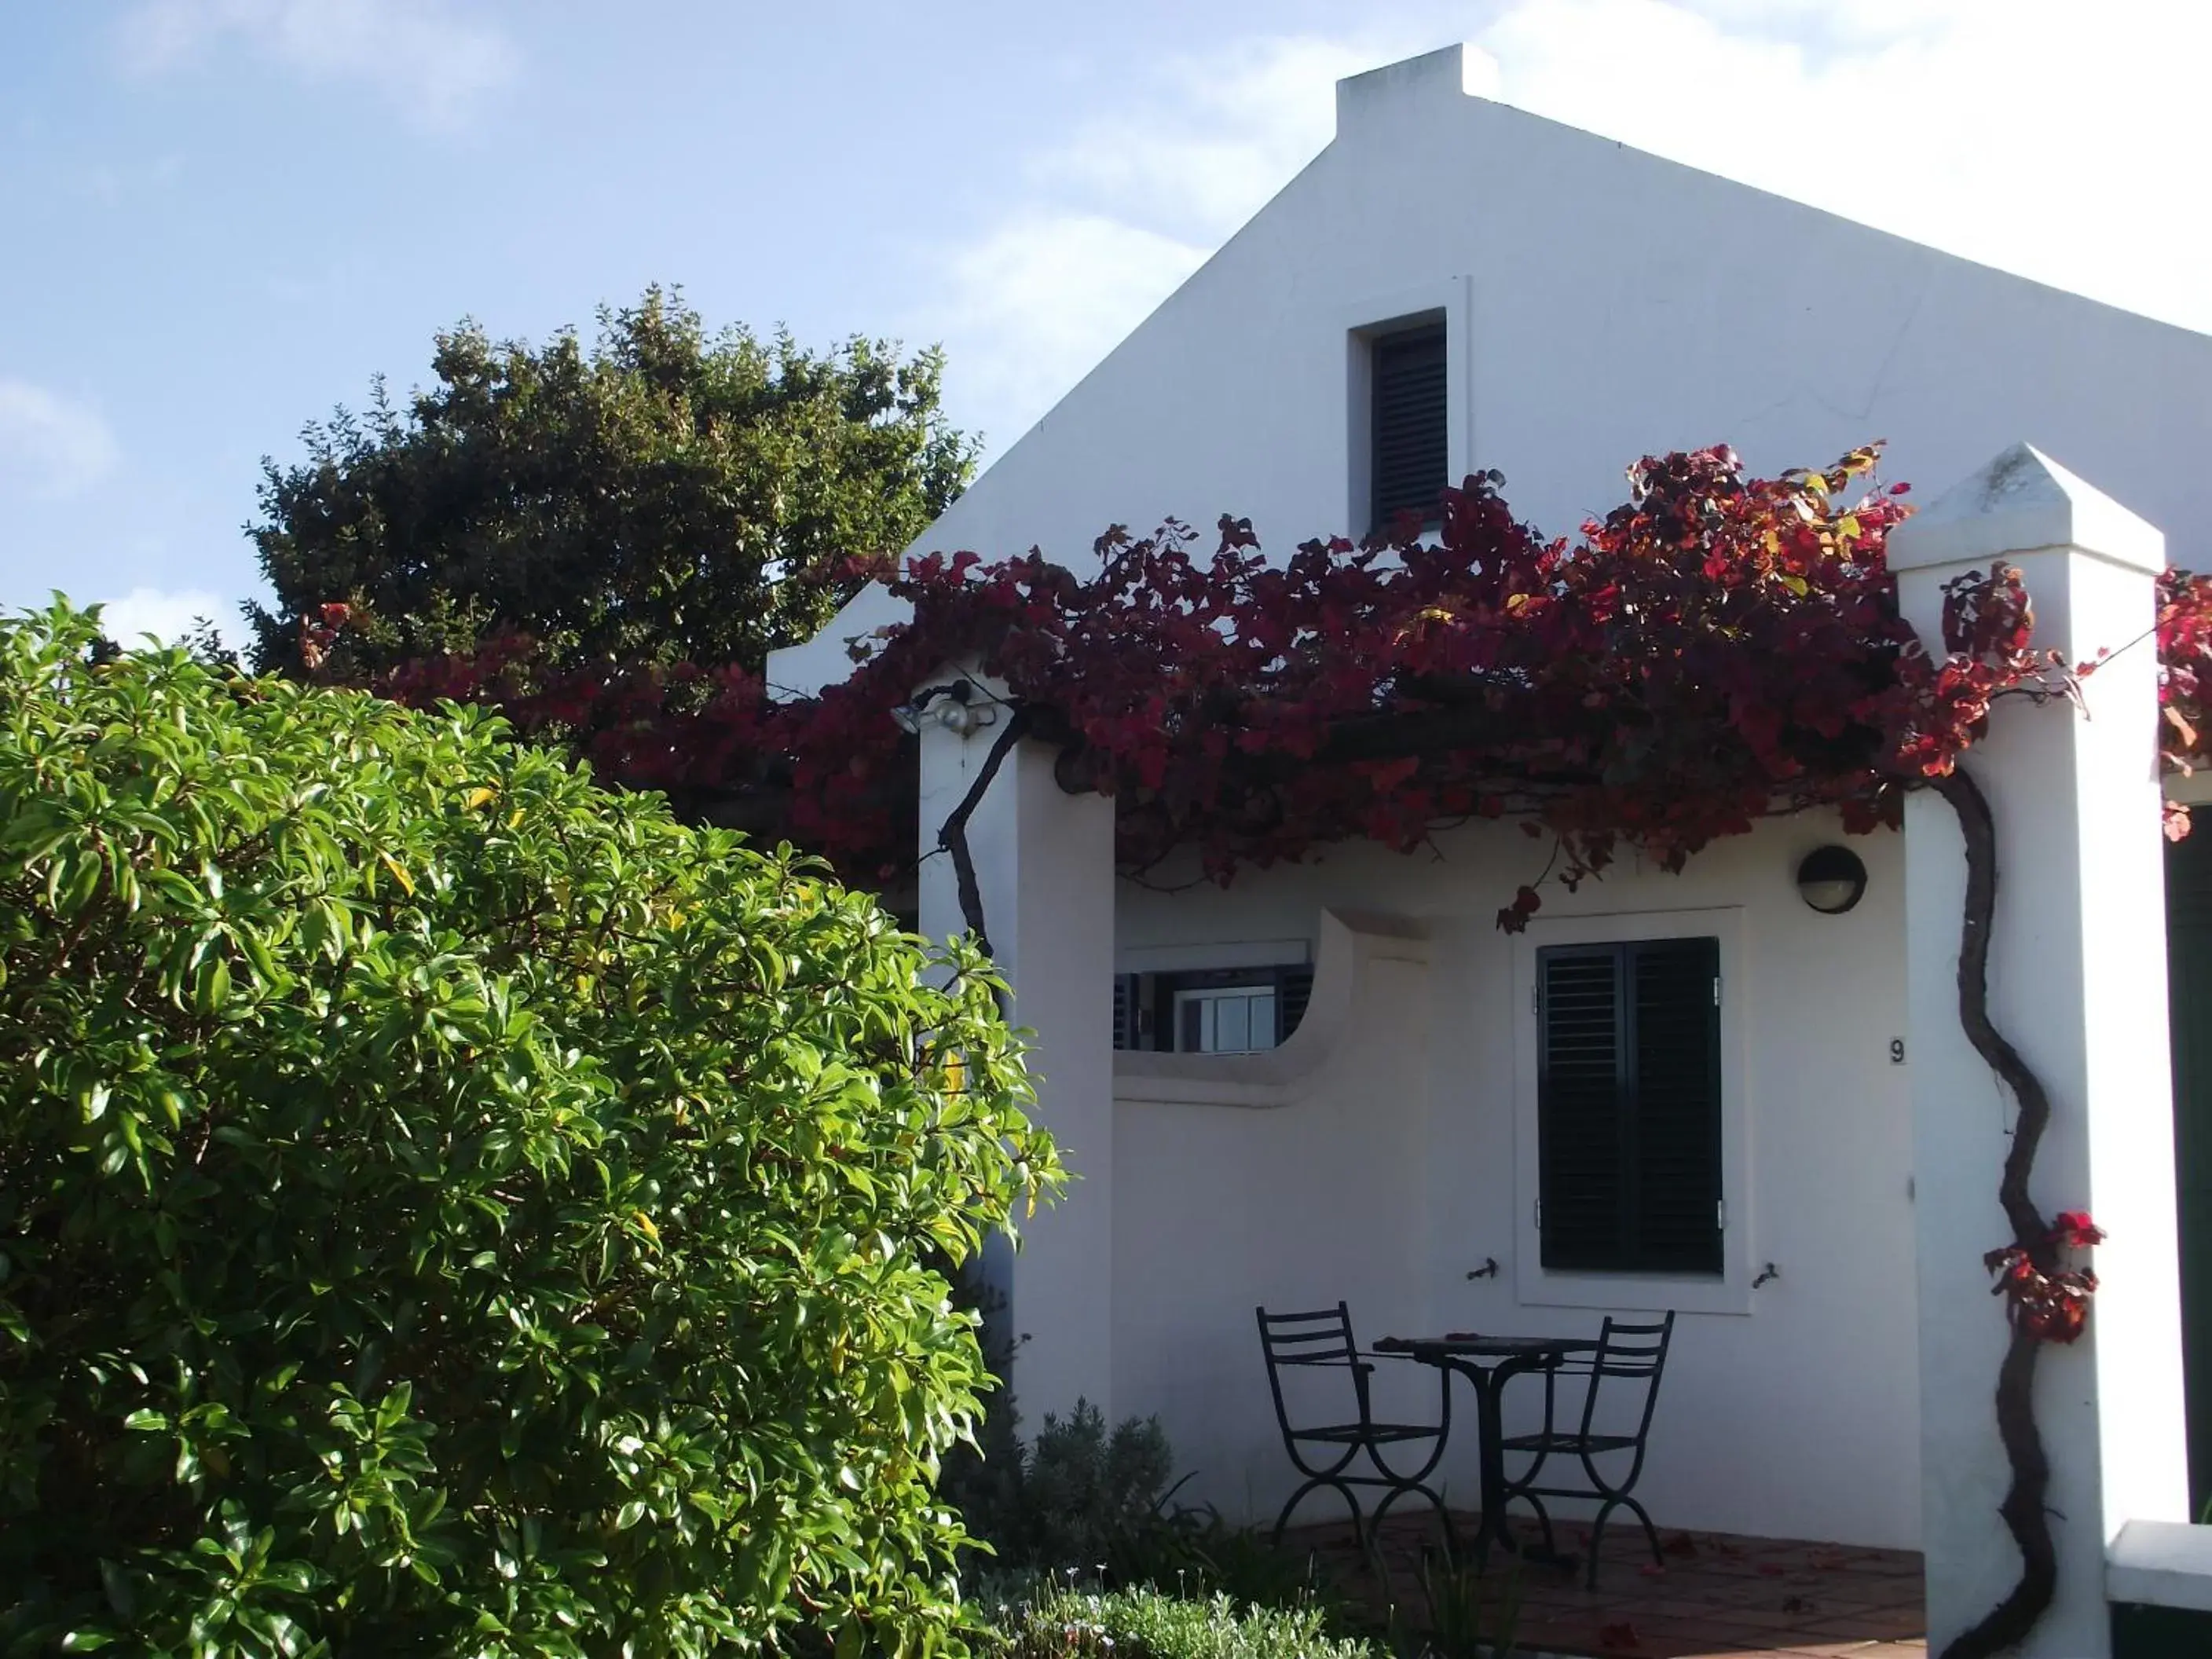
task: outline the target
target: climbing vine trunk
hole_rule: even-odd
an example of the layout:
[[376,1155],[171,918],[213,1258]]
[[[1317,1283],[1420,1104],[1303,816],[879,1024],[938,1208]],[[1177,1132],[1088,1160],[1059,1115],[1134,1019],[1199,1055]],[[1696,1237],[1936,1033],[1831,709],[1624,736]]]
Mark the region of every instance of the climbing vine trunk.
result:
[[969,823],[999,773],[1007,755],[1027,732],[1028,710],[1016,708],[999,732],[967,792],[945,818],[938,833],[938,847],[950,856],[954,866],[958,901],[963,920],[986,957],[994,955],[980,884],[967,832]]
[[[1998,880],[1996,828],[1988,800],[1968,772],[1956,767],[1932,786],[1954,810],[1962,832],[1967,867],[1957,980],[1960,1022],[1974,1048],[2014,1096],[2020,1113],[1997,1192],[2018,1248],[2043,1272],[2054,1267],[2051,1230],[2028,1193],[2035,1155],[2051,1117],[2049,1097],[2039,1079],[1990,1018],[1988,1006],[1988,969]],[[1951,1640],[1941,1659],[1989,1659],[2022,1641],[2052,1601],[2057,1584],[2057,1553],[2046,1507],[2051,1468],[2032,1407],[2033,1376],[2044,1341],[2016,1319],[1998,1375],[1995,1399],[1996,1422],[2012,1480],[1999,1511],[2021,1553],[2022,1574],[2012,1590],[1981,1620]]]

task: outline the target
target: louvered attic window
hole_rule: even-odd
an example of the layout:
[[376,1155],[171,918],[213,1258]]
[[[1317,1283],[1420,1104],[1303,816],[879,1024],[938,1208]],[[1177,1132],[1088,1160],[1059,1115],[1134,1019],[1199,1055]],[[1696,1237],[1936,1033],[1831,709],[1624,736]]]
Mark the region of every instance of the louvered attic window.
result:
[[1401,512],[1411,509],[1428,521],[1437,517],[1443,492],[1448,483],[1448,385],[1445,327],[1441,323],[1378,337],[1372,342],[1371,476],[1371,529],[1388,530]]
[[1540,1211],[1542,1265],[1549,1270],[1719,1275],[1723,1272],[1718,940],[1711,938],[1550,947],[1538,952]]

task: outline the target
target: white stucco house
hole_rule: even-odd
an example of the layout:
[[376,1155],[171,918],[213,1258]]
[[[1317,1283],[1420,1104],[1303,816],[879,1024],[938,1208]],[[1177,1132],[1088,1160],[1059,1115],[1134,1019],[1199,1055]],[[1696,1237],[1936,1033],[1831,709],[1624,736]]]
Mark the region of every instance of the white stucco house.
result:
[[[1273,1423],[1252,1309],[1349,1303],[1362,1338],[1459,1331],[1588,1334],[1606,1312],[1680,1314],[1641,1494],[1662,1524],[1926,1549],[1935,1640],[1980,1616],[2017,1565],[1995,1517],[2004,1476],[1989,1403],[2005,1330],[1979,1258],[2006,1235],[1993,1191],[2009,1109],[1955,1018],[1960,841],[1940,802],[1916,799],[1905,832],[1852,840],[1869,879],[1847,914],[1817,913],[1798,893],[1799,861],[1843,834],[1818,815],[1770,822],[1670,875],[1629,867],[1547,903],[1526,936],[1501,935],[1493,913],[1534,867],[1512,824],[1454,830],[1434,859],[1364,846],[1172,896],[1115,880],[1110,802],[1060,792],[1046,750],[1012,757],[973,825],[994,941],[1039,1048],[1042,1109],[1080,1183],[1030,1231],[1010,1283],[1024,1418],[1088,1397],[1113,1415],[1158,1413],[1203,1498],[1265,1520],[1295,1482]],[[1447,477],[1497,467],[1516,513],[1561,534],[1620,499],[1622,467],[1642,454],[1726,441],[1758,472],[1823,463],[1875,437],[1927,511],[1892,540],[1907,611],[1929,633],[1942,580],[2001,553],[2024,564],[2048,641],[2084,657],[2148,627],[2156,568],[2212,562],[2212,343],[1467,94],[1455,47],[1340,82],[1334,142],[959,499],[917,546],[1002,556],[1036,545],[1074,565],[1105,526],[1248,514],[1267,547],[1368,527],[1403,458],[1398,392],[1425,410]],[[1996,804],[2004,844],[1993,1006],[2060,1102],[2038,1182],[2045,1208],[2090,1208],[2111,1228],[2091,1337],[2045,1359],[2039,1405],[2063,1514],[2061,1598],[2030,1651],[2103,1653],[2106,1554],[2125,1523],[2187,1518],[2158,790],[2148,652],[2091,682],[2092,716],[2010,709],[1971,763]],[[1694,1271],[1567,1271],[1547,1265],[1541,1227],[1535,975],[1547,949],[1676,939],[1715,940],[1720,979],[1713,1251]],[[774,684],[805,693],[848,672],[845,641],[896,615],[875,590],[770,668]],[[925,732],[921,844],[964,791],[986,742]],[[960,927],[942,860],[923,872],[924,930]],[[1473,1435],[1455,1436],[1447,1481],[1472,1494]],[[1441,386],[1432,404],[1395,376],[1408,352]],[[1149,1029],[1115,1018],[1117,994],[1156,1000]]]

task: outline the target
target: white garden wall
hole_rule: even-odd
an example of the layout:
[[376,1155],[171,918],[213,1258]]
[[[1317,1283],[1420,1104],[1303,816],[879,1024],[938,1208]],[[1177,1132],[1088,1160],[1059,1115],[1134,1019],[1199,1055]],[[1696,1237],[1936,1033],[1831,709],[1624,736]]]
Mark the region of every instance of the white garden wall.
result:
[[[1272,1416],[1251,1310],[1350,1303],[1362,1338],[1468,1329],[1502,1334],[1593,1333],[1603,1314],[1682,1307],[1643,1492],[1660,1523],[1901,1547],[1918,1541],[1919,1500],[1909,1093],[1889,1044],[1905,1032],[1901,836],[1853,840],[1871,875],[1866,898],[1840,918],[1811,912],[1793,884],[1798,858],[1840,834],[1830,819],[1806,817],[1711,849],[1679,877],[1623,868],[1573,896],[1552,890],[1525,943],[1498,933],[1493,912],[1541,861],[1541,850],[1508,825],[1447,836],[1443,860],[1348,846],[1316,865],[1242,877],[1231,889],[1163,896],[1124,884],[1116,920],[1122,953],[1174,944],[1320,937],[1324,910],[1385,915],[1425,938],[1371,949],[1344,1028],[1304,1077],[1253,1086],[1245,1097],[1288,1100],[1257,1108],[1160,1099],[1267,1063],[1186,1056],[1121,1056],[1114,1139],[1114,1408],[1159,1413],[1198,1492],[1230,1513],[1267,1520],[1294,1483]],[[1729,1281],[1595,1285],[1542,1273],[1535,1261],[1528,984],[1516,965],[1534,945],[1584,926],[1616,937],[1676,931],[1722,934],[1731,1118]],[[1455,1502],[1474,1505],[1471,1395],[1447,1474]],[[1400,1380],[1406,1410],[1433,1409],[1428,1373]],[[1325,1020],[1331,964],[1324,950],[1310,1026]],[[1771,1260],[1781,1277],[1754,1291],[1748,1281]],[[1467,1279],[1487,1257],[1501,1264],[1497,1279]],[[1331,1518],[1325,1493],[1310,1500],[1313,1519]]]

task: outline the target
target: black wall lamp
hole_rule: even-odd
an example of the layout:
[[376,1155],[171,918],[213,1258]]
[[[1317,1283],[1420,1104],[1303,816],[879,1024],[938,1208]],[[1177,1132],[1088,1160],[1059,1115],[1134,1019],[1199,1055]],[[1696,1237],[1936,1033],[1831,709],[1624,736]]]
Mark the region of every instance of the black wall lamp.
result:
[[1800,864],[1796,875],[1798,890],[1808,907],[1823,915],[1841,915],[1852,909],[1863,896],[1868,880],[1867,869],[1858,855],[1844,848],[1830,844],[1814,850]]

